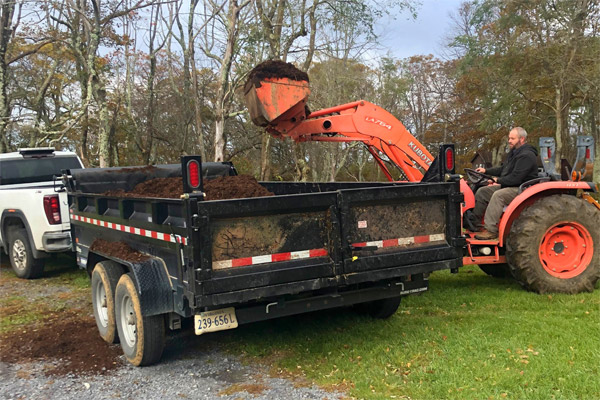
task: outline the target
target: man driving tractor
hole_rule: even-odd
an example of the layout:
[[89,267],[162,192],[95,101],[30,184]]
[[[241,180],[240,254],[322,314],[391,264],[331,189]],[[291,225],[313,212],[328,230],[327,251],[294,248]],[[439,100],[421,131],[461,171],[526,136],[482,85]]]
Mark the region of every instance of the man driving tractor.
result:
[[489,185],[481,188],[476,192],[475,198],[476,202],[472,215],[474,221],[477,225],[484,218],[484,231],[476,235],[476,239],[485,240],[493,240],[498,238],[498,224],[504,208],[517,196],[519,186],[526,181],[537,178],[538,174],[537,161],[538,152],[534,147],[526,143],[528,133],[521,127],[515,127],[509,132],[508,139],[510,151],[504,164],[500,166],[487,169],[481,167],[476,169],[477,172],[495,176],[487,181]]

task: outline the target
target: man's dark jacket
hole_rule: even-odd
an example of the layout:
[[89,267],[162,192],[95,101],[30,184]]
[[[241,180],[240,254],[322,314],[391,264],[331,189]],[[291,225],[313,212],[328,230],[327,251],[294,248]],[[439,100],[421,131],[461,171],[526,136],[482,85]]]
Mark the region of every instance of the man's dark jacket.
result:
[[517,187],[527,181],[538,177],[537,157],[538,153],[534,147],[528,144],[524,144],[517,149],[513,149],[509,153],[505,162],[502,166],[485,169],[487,174],[499,177],[497,181],[502,187]]

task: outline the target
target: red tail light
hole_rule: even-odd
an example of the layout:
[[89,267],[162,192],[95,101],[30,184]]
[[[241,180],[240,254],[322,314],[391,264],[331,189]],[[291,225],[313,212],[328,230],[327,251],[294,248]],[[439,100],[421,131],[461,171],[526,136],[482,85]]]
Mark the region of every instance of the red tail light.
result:
[[58,195],[47,195],[43,197],[44,206],[44,210],[49,224],[61,224],[60,206],[59,199]]
[[551,149],[549,146],[547,149],[547,158],[550,159],[551,159],[552,155]]
[[195,160],[190,160],[187,165],[188,175],[188,180],[189,186],[193,189],[197,189],[200,185],[200,170],[199,163]]
[[454,168],[454,153],[453,149],[450,147],[445,150],[445,164],[446,171],[452,171]]
[[592,158],[591,157],[591,152],[590,148],[587,148],[586,150],[586,154],[585,158],[588,159]]

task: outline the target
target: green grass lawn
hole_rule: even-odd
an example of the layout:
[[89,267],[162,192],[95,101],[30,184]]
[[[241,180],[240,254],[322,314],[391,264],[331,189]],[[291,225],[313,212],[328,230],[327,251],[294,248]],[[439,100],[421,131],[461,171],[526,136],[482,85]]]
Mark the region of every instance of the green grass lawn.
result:
[[495,279],[483,274],[476,266],[463,267],[457,276],[444,271],[433,274],[430,279],[430,291],[422,295],[405,297],[397,313],[388,320],[375,320],[354,313],[349,309],[317,313],[248,325],[232,332],[225,340],[235,353],[247,354],[249,362],[256,358],[272,363],[274,368],[300,372],[310,379],[322,385],[342,386],[352,397],[379,399],[596,399],[600,399],[600,291],[575,295],[540,295],[527,292],[512,280]]

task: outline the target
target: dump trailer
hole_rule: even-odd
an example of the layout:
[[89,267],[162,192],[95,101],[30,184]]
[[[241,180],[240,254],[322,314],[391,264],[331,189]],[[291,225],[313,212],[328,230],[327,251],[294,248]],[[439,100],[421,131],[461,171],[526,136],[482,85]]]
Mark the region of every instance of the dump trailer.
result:
[[[356,305],[355,309],[378,318],[387,318],[395,312],[402,296],[427,291],[429,272],[446,269],[456,271],[461,266],[465,239],[461,234],[460,225],[462,196],[458,181],[442,182],[442,177],[453,175],[452,145],[441,148],[441,157],[451,156],[435,162],[439,182],[415,183],[335,183],[261,182],[261,186],[271,192],[271,196],[207,201],[202,188],[209,180],[236,176],[236,171],[230,163],[201,163],[199,157],[183,157],[181,163],[151,167],[105,168],[65,171],[63,179],[69,194],[71,223],[78,265],[91,276],[94,314],[101,337],[109,343],[120,341],[126,359],[136,366],[158,362],[164,349],[166,333],[186,326],[185,319],[193,320],[196,335],[235,328],[242,324],[319,310]],[[122,196],[118,193],[131,191],[138,184],[163,178],[180,179],[182,195],[178,198]]]

